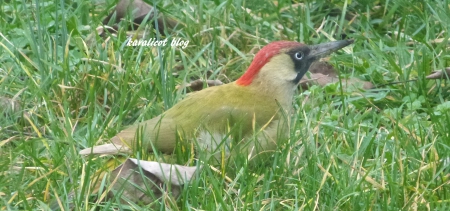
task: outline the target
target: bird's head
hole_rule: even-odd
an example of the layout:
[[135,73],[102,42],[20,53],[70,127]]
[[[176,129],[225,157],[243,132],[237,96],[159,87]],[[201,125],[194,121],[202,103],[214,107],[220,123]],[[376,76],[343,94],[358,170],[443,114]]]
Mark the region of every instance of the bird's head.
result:
[[253,61],[247,70],[236,82],[239,86],[245,86],[263,84],[274,87],[281,86],[291,88],[295,88],[301,79],[308,70],[312,62],[322,57],[353,43],[353,40],[343,40],[308,46],[304,44],[292,41],[277,41],[270,43],[261,49],[255,56]]

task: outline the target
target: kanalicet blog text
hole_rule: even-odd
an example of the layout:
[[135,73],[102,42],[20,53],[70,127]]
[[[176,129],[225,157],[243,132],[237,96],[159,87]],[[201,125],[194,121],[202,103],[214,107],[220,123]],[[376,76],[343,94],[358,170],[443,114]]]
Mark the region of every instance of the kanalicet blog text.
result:
[[[126,46],[139,46],[158,47],[167,46],[168,42],[168,39],[166,38],[162,40],[159,40],[155,38],[145,39],[134,39],[134,40],[130,37],[124,42],[126,42]],[[183,40],[180,38],[176,38],[171,40],[170,45],[173,47],[180,47],[183,49],[187,47],[189,43],[189,40]]]

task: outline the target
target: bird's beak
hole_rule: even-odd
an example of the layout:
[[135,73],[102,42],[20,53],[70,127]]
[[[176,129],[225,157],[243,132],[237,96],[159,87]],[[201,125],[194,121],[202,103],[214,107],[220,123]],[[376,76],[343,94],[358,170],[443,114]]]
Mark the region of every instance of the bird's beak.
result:
[[310,56],[316,58],[314,59],[318,59],[330,54],[331,53],[336,51],[349,45],[355,41],[352,39],[348,39],[350,40],[343,40],[330,42],[321,44],[315,45],[310,46]]

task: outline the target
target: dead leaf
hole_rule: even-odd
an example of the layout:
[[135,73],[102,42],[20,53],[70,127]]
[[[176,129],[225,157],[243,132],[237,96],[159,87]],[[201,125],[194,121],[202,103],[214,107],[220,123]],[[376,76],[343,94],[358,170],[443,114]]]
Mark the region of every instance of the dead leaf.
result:
[[335,68],[327,62],[325,61],[315,61],[317,62],[313,62],[310,67],[309,70],[310,73],[318,73],[332,77],[337,77],[337,74]]
[[7,113],[11,112],[15,112],[21,109],[20,104],[17,100],[6,97],[0,97],[0,113],[6,114]]
[[110,13],[103,21],[103,25],[108,25],[113,17],[115,18],[112,22],[114,31],[118,31],[117,24],[124,18],[129,15],[133,18],[134,25],[132,30],[135,30],[143,22],[147,15],[149,15],[147,21],[152,21],[153,26],[155,27],[155,23],[151,20],[155,17],[155,14],[159,14],[157,19],[158,25],[158,31],[162,34],[166,34],[164,29],[173,29],[178,23],[178,22],[161,14],[152,6],[148,4],[141,0],[120,0],[113,12]]
[[176,89],[180,89],[189,88],[190,91],[199,91],[203,89],[204,85],[205,82],[206,82],[207,87],[223,85],[223,82],[219,80],[209,80],[203,81],[205,80],[199,79],[198,79],[189,83],[180,85],[177,86]]
[[149,161],[145,161],[129,158],[121,165],[111,172],[110,181],[112,185],[111,189],[108,193],[109,197],[119,196],[123,203],[131,202],[148,205],[155,202],[163,196],[169,194],[174,198],[178,197],[184,184],[188,183],[194,176],[197,170],[197,167],[192,167],[169,164]]
[[433,71],[430,75],[426,76],[426,79],[448,79],[446,80],[450,79],[450,67],[446,67],[448,68],[445,68],[445,70],[439,70]]
[[[339,78],[333,66],[326,62],[321,61],[317,62],[314,62],[311,66],[309,70],[310,74],[306,74],[300,81],[299,83],[303,90],[307,90],[310,86],[314,85],[318,85],[322,87],[328,84],[332,83],[339,82]],[[357,78],[350,78],[348,79],[343,79],[342,81],[344,88],[351,87],[355,87],[365,89],[371,89],[375,86],[370,82],[361,80]]]

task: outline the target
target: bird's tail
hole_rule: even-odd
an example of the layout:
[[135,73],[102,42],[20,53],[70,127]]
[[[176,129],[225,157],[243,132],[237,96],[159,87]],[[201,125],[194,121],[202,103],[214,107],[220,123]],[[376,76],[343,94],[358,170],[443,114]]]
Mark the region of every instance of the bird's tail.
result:
[[84,149],[79,152],[80,155],[99,154],[110,154],[129,153],[130,151],[130,149],[128,147],[116,144],[105,144],[103,145],[95,146],[93,147]]

